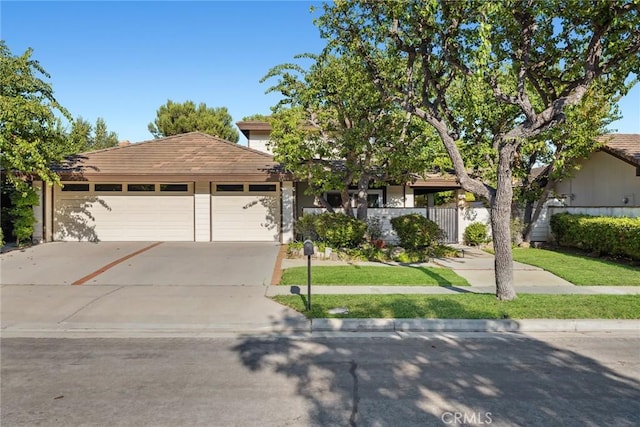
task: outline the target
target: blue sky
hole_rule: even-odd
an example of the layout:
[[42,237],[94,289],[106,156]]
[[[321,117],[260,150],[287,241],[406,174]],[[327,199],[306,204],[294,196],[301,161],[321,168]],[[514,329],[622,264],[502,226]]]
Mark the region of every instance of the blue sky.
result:
[[[270,83],[258,82],[272,66],[293,61],[293,55],[307,52],[318,53],[324,45],[312,20],[320,11],[311,14],[310,1],[206,1],[184,2],[146,1],[137,2],[121,1],[26,2],[2,1],[0,8],[1,35],[14,55],[21,54],[30,46],[34,49],[33,55],[51,75],[51,82],[58,100],[75,117],[80,116],[94,123],[97,117],[103,117],[109,129],[118,133],[120,139],[135,142],[152,139],[146,125],[155,119],[157,109],[169,99],[178,102],[189,100],[206,103],[210,107],[227,107],[235,122],[245,116],[257,113],[267,114],[279,98],[274,94],[265,95]],[[610,126],[622,133],[640,133],[640,84],[636,86],[619,104],[624,118]]]

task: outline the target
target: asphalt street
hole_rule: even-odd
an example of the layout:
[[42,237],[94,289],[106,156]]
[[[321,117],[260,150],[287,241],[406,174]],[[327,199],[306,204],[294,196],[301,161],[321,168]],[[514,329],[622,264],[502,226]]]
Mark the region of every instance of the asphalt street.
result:
[[640,336],[637,332],[595,333],[543,333],[525,335],[510,333],[365,335],[341,334],[309,337],[254,335],[208,338],[99,339],[5,338],[0,345],[2,409],[0,422],[4,426],[254,426],[438,426],[445,425],[540,426],[636,426],[640,424]]

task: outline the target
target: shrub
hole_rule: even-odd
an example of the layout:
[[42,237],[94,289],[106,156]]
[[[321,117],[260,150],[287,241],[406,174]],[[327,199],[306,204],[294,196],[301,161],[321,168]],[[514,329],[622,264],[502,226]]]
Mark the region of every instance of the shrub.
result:
[[475,222],[468,225],[465,230],[463,236],[463,240],[466,245],[478,246],[483,243],[487,242],[487,229],[486,225],[480,222]]
[[370,240],[374,241],[381,239],[383,233],[382,226],[380,218],[376,217],[372,217],[367,219],[367,234]]
[[4,245],[3,234],[2,228],[0,228],[0,246],[3,246]]
[[439,242],[443,240],[445,236],[444,232],[440,229],[436,223],[419,214],[410,214],[391,219],[391,224],[400,241],[400,245],[406,248],[413,249],[436,246]]
[[315,222],[319,215],[313,214],[304,215],[296,221],[295,228],[296,234],[300,240],[304,240],[309,239],[314,241],[318,239],[318,235],[316,231],[316,227]]
[[9,212],[13,222],[13,233],[16,238],[16,243],[20,244],[25,241],[31,238],[34,230],[35,219],[33,211],[33,206],[39,204],[38,194],[30,187],[26,184],[22,184],[14,188],[10,195],[11,205]]
[[325,213],[318,215],[315,219],[315,229],[319,239],[334,248],[350,248],[358,246],[363,240],[367,229],[367,224],[353,217],[339,213]]
[[625,218],[597,217],[586,215],[577,215],[566,213],[552,215],[550,223],[551,229],[555,236],[557,243],[561,246],[573,247],[600,254],[605,254],[615,256],[625,256],[634,259],[640,259],[640,218]]

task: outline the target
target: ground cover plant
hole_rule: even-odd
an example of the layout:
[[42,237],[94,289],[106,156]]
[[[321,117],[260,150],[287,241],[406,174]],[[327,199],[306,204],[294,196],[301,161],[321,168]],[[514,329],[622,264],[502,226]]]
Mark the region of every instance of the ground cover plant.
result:
[[[520,294],[517,300],[507,302],[497,300],[494,294],[481,294],[465,293],[449,295],[314,295],[310,312],[306,312],[306,301],[304,295],[273,296],[274,300],[305,314],[308,318],[414,318],[437,319],[588,319],[640,319],[640,295],[548,295]],[[349,309],[347,314],[332,314],[328,311],[339,306]]]
[[[402,285],[415,286],[467,286],[468,282],[449,269],[436,267],[390,266],[370,266],[349,265],[345,266],[312,266],[312,284],[317,285],[379,285],[398,286]],[[307,283],[307,267],[292,267],[284,270],[280,285],[301,285]]]

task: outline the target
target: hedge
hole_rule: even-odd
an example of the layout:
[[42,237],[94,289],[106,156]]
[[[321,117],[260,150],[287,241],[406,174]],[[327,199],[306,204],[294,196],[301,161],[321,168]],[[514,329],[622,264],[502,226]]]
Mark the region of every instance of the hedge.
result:
[[599,217],[587,215],[578,215],[566,213],[552,215],[550,223],[551,229],[555,236],[557,243],[561,246],[573,247],[605,255],[629,257],[636,260],[640,259],[640,218],[627,218]]

